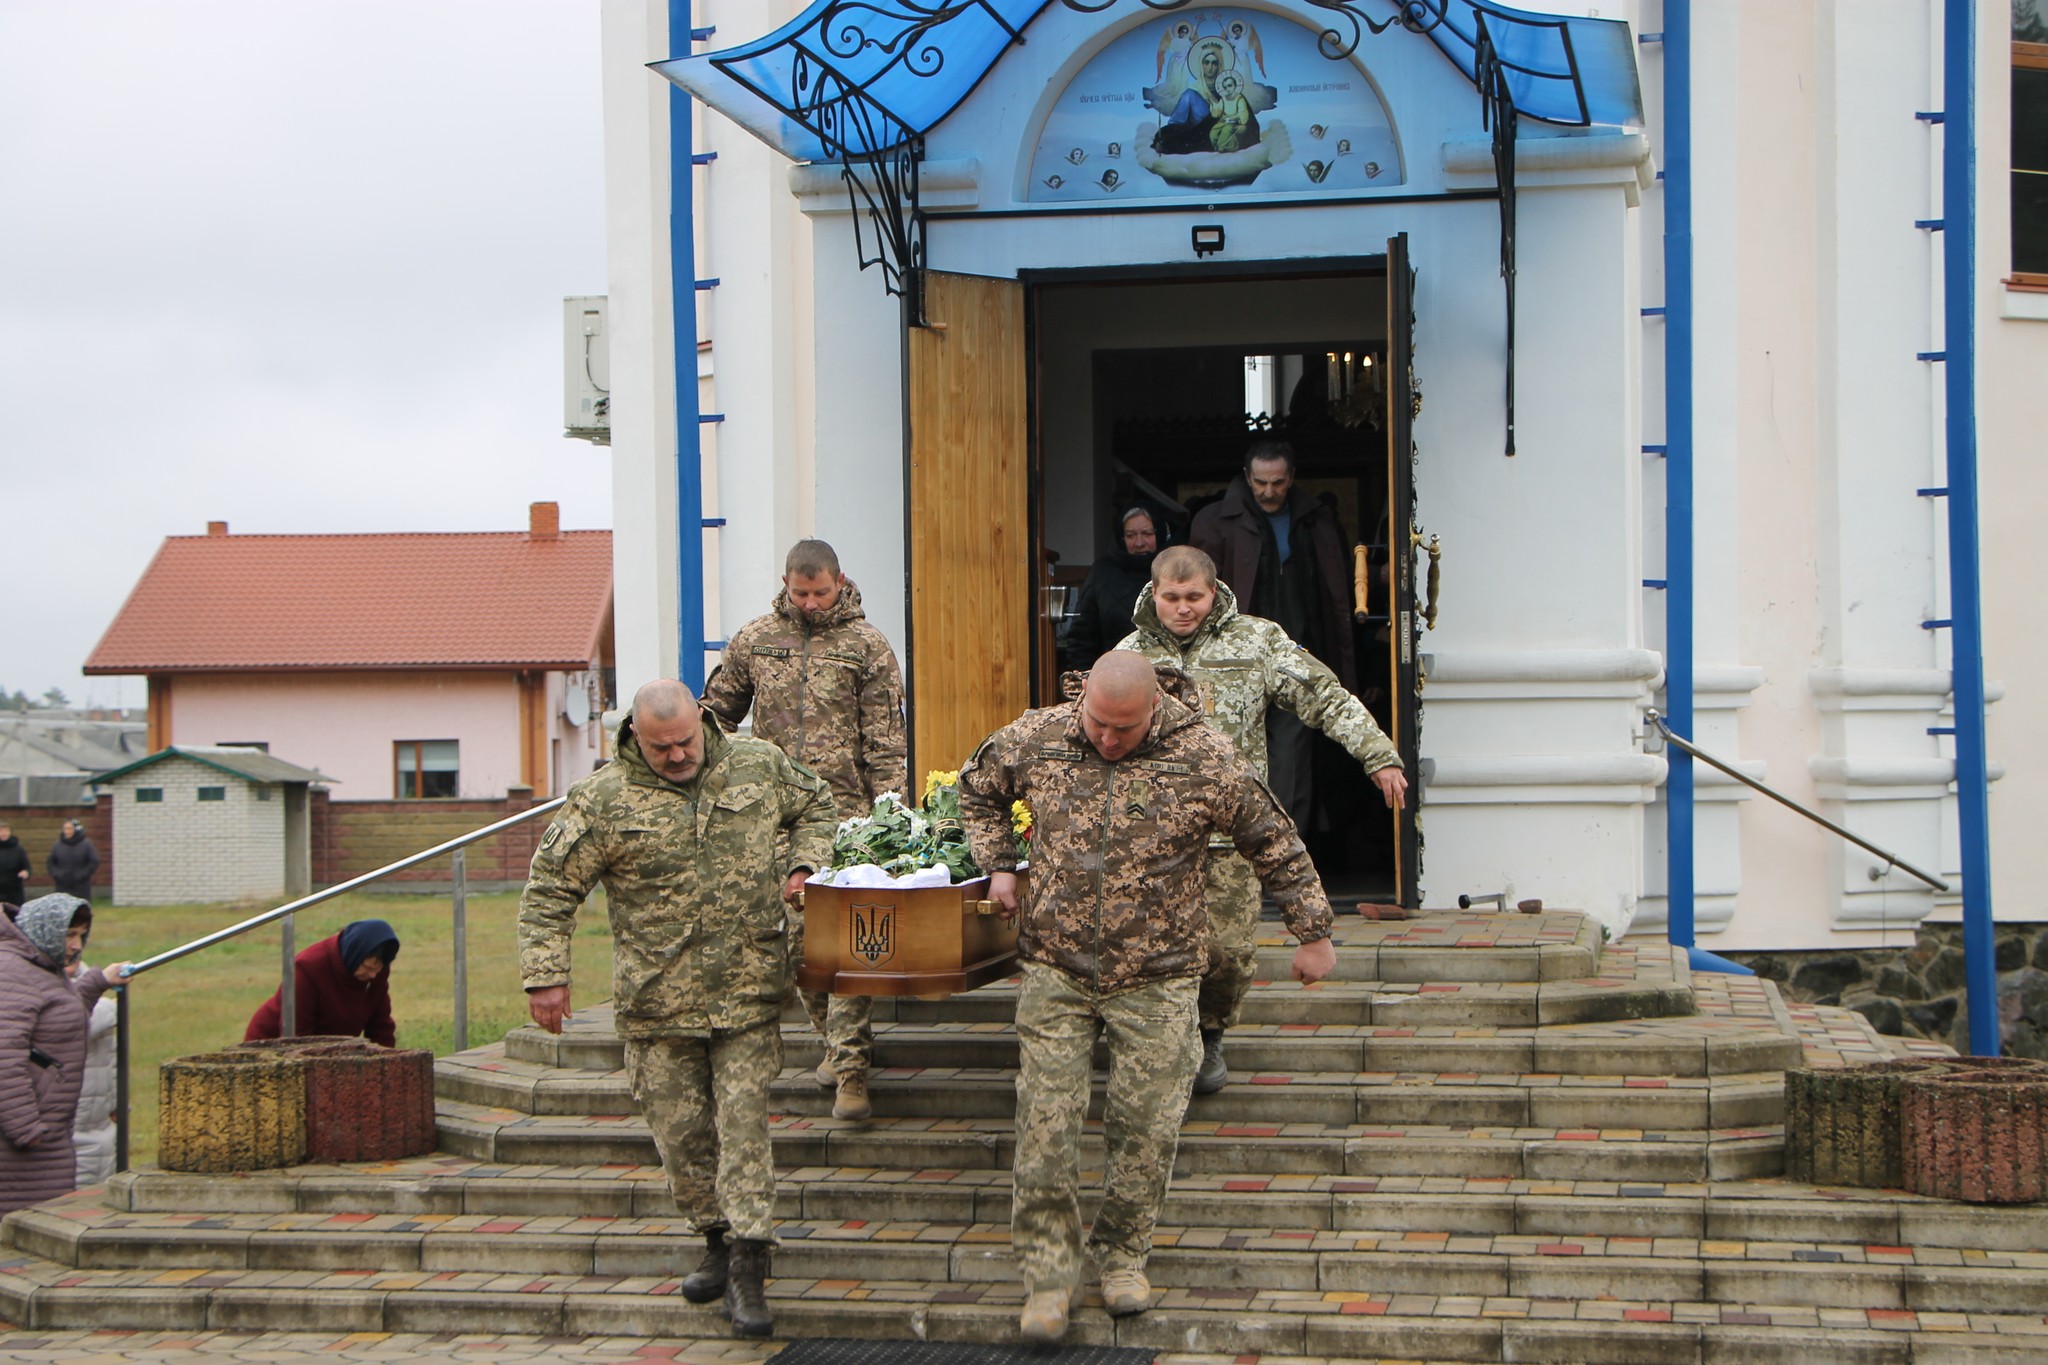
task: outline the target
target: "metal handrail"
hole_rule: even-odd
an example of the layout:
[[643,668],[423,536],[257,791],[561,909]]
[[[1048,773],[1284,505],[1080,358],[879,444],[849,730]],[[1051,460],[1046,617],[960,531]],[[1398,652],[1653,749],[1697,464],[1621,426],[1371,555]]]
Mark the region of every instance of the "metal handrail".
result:
[[1944,880],[1925,872],[1903,859],[1705,752],[1671,730],[1664,717],[1651,707],[1645,714],[1667,742],[1681,751],[1774,800],[1853,844],[1884,860],[1888,868],[1895,867],[1939,891],[1948,892],[1952,887]]
[[[556,797],[514,815],[140,961],[130,964],[124,981],[283,918],[284,922],[280,995],[280,1035],[287,1038],[296,1034],[294,914],[442,855],[451,855],[454,962],[454,1050],[467,1048],[466,910],[467,906],[466,847],[558,809],[566,803],[566,797]],[[117,998],[116,1087],[116,1171],[129,1169],[129,1003],[125,990]]]

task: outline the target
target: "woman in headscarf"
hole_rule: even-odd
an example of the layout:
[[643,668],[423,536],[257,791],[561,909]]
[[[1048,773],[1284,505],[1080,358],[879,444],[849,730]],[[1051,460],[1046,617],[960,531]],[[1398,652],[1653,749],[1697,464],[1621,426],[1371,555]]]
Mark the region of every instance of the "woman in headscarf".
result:
[[75,982],[66,976],[66,964],[82,952],[91,924],[91,909],[78,897],[57,893],[35,898],[19,908],[8,904],[0,916],[0,1138],[0,1214],[59,1196],[76,1188],[77,1164],[72,1131],[86,1060],[89,1011],[107,989],[126,980],[127,964],[82,970]]
[[[396,1037],[389,992],[389,969],[401,946],[393,928],[383,920],[366,920],[349,923],[337,935],[317,942],[295,956],[295,1011],[297,1036],[326,1035],[361,1036],[386,1047],[395,1046]],[[244,1042],[281,1036],[281,993],[276,993],[255,1012],[245,1032]]]
[[1079,589],[1064,642],[1069,669],[1088,670],[1100,655],[1115,647],[1133,629],[1132,612],[1141,594],[1149,589],[1151,561],[1163,540],[1157,515],[1144,504],[1135,504],[1122,511],[1118,520],[1119,548],[1097,560]]

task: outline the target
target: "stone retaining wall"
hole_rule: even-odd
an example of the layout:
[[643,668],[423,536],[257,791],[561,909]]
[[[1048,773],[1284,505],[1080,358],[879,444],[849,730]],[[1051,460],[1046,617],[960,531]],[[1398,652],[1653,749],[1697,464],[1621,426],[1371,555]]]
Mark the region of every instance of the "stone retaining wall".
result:
[[[1960,924],[1922,924],[1913,943],[1897,947],[1789,952],[1728,952],[1723,955],[1778,983],[1786,998],[1807,1003],[1845,1006],[1865,1015],[1882,1033],[1943,1041],[1965,1054],[1970,1052],[1965,991],[1965,961]],[[1996,966],[1998,971],[2001,1039],[2006,1055],[2048,1059],[2048,923],[2000,922],[1996,927]]]

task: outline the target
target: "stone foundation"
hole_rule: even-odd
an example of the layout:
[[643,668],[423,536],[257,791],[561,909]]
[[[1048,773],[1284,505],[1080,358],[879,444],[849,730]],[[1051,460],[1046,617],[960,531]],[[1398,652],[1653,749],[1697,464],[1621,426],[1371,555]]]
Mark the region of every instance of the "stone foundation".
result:
[[[1970,1053],[1965,988],[1965,957],[1960,924],[1922,924],[1913,943],[1897,947],[1787,952],[1727,952],[1722,955],[1777,983],[1788,1000],[1856,1009],[1886,1034],[1942,1041],[1964,1054]],[[2048,1059],[2048,923],[2002,922],[1996,926],[1996,966],[1998,971],[2001,1039],[2005,1055]]]

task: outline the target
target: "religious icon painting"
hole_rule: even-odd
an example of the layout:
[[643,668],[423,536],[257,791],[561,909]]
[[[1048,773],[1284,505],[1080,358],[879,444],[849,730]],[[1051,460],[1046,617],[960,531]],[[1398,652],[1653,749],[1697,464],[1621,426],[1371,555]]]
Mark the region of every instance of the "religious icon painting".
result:
[[[1366,72],[1354,59],[1331,61],[1318,50],[1318,31],[1272,12],[1224,9],[1136,26],[1100,50],[1061,92],[1037,136],[1026,196],[1033,201],[1103,201],[1113,189],[1127,200],[1234,194],[1346,193],[1399,185],[1401,158],[1385,107]],[[1093,155],[1119,159],[1128,147],[1137,169],[1125,174],[1078,177],[1060,174]],[[1300,155],[1290,123],[1305,135]]]

